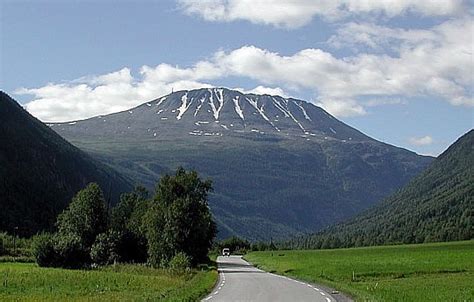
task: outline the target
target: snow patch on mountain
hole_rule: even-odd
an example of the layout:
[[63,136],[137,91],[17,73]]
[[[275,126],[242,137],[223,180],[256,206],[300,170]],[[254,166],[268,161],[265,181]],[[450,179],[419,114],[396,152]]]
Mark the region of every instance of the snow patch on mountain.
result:
[[[219,119],[219,114],[224,104],[223,89],[208,89],[210,96],[209,103],[213,111],[213,115],[216,121],[217,120]],[[218,103],[218,107],[217,108],[215,103],[214,105],[213,93],[213,91],[215,95]]]
[[245,120],[242,109],[241,108],[239,102],[239,98],[241,97],[237,96],[233,99],[234,104],[235,108],[234,106],[236,112],[242,120]]
[[299,107],[301,109],[304,116],[307,120],[311,121],[311,119],[302,105],[295,101],[292,102]]
[[182,102],[181,106],[177,109],[179,112],[179,113],[176,118],[176,119],[180,120],[185,112],[186,112],[192,103],[192,99],[188,104],[187,92],[186,94],[182,96],[181,100]]

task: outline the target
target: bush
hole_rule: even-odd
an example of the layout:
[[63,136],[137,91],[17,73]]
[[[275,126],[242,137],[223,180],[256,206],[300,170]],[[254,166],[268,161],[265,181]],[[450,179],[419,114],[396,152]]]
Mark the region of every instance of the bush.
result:
[[191,264],[191,258],[183,252],[179,252],[170,260],[168,265],[169,269],[175,272],[179,273],[183,273],[190,270]]
[[80,237],[76,235],[72,234],[59,234],[54,237],[54,249],[58,255],[59,261],[60,266],[64,268],[82,268],[90,264],[90,257],[88,249],[84,246]]
[[59,257],[55,250],[54,245],[53,238],[52,234],[44,233],[33,237],[32,250],[33,255],[36,260],[37,264],[41,267],[55,267],[59,265]]
[[5,255],[15,257],[31,257],[31,246],[32,242],[31,238],[19,238],[21,237],[11,235],[5,232],[0,232],[0,255]]
[[107,231],[109,232],[99,234],[96,239],[94,244],[92,246],[90,255],[93,263],[100,265],[106,265],[114,263],[120,260],[118,248],[120,245],[121,237],[119,233],[115,231]]

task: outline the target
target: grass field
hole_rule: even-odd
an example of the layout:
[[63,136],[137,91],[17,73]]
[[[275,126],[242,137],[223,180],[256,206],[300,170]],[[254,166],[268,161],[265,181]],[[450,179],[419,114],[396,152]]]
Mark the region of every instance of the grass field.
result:
[[148,267],[133,265],[117,265],[94,270],[71,270],[51,268],[41,268],[32,263],[0,263],[0,301],[137,301],[197,301],[212,289],[217,278],[217,272],[213,270],[199,271],[183,274],[173,274],[163,270],[153,269]]
[[266,270],[308,281],[328,285],[350,295],[358,301],[474,301],[474,240],[461,242],[357,248],[351,249],[256,252],[248,253],[245,258],[254,264]]

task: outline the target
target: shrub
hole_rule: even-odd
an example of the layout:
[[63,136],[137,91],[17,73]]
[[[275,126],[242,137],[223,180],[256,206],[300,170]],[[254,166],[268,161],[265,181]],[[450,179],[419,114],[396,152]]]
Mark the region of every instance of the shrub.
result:
[[29,238],[21,238],[15,235],[11,235],[5,232],[0,232],[0,255],[5,255],[15,257],[31,257],[31,248],[32,240]]
[[58,255],[59,261],[60,266],[64,268],[81,268],[87,266],[90,262],[90,257],[88,249],[84,246],[80,237],[74,234],[59,234],[54,237],[54,249]]
[[191,258],[183,252],[179,252],[170,260],[168,265],[169,269],[175,272],[179,273],[183,273],[189,270],[191,266]]
[[107,231],[109,232],[99,234],[96,239],[94,244],[92,246],[90,255],[93,263],[100,265],[106,265],[114,263],[120,260],[118,249],[120,245],[121,237],[119,232],[113,231]]
[[54,247],[53,236],[47,233],[44,233],[33,237],[32,250],[33,255],[36,260],[37,264],[41,267],[55,267],[59,265],[59,256],[56,252]]

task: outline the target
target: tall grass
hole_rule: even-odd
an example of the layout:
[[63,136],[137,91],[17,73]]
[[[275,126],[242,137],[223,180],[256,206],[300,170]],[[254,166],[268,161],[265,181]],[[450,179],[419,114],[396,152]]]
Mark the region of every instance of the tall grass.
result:
[[118,265],[92,270],[71,270],[51,268],[40,268],[36,264],[26,263],[0,263],[0,301],[35,301],[39,300],[48,301],[139,301],[195,301],[206,295],[212,288],[217,277],[217,272],[211,269],[203,270],[193,270],[189,272],[178,274],[165,270],[155,269],[146,266],[134,265]]

